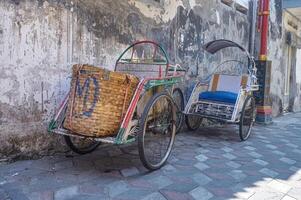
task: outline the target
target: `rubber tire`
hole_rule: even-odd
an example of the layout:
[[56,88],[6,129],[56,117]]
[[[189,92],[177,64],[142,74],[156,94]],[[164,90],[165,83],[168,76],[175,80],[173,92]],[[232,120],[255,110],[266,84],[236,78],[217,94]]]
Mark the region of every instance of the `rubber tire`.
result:
[[256,112],[256,109],[255,100],[253,96],[248,96],[245,101],[242,108],[239,124],[239,136],[241,141],[245,141],[249,138],[251,133],[252,127],[254,124],[256,116],[256,113],[254,114],[254,118],[249,126],[249,130],[248,130],[249,132],[245,138],[243,135],[243,121],[245,114],[246,107],[249,100],[251,99],[251,103],[254,105],[252,105],[254,110],[252,111],[255,112]]
[[204,119],[200,117],[200,119],[199,123],[195,126],[191,125],[189,121],[189,119],[190,115],[186,115],[185,118],[185,122],[187,127],[189,131],[197,131],[195,130],[199,129],[200,126],[203,120]]
[[[182,100],[180,107],[181,111],[184,111],[185,107],[184,96],[182,90],[179,88],[177,88],[173,90],[173,95],[177,92],[179,92],[180,95]],[[176,134],[177,134],[181,131],[183,124],[185,115],[183,113],[181,116],[181,120],[180,120],[179,124],[176,125],[177,129],[176,127]]]
[[96,142],[95,144],[83,149],[81,149],[77,147],[76,146],[72,141],[70,136],[68,136],[64,135],[64,138],[66,143],[72,151],[76,153],[81,155],[88,154],[94,151],[101,143],[102,142]]
[[[161,165],[157,166],[153,165],[149,163],[144,152],[144,133],[145,135],[144,127],[150,110],[153,105],[154,102],[159,98],[163,96],[166,96],[171,100],[169,101],[173,103],[173,100],[168,93],[164,92],[160,92],[160,93],[155,94],[148,102],[139,121],[139,125],[138,144],[139,156],[142,163],[144,167],[150,171],[154,171],[160,169],[166,162],[171,153],[172,147],[175,141],[176,129],[175,123],[174,123],[173,127],[173,131],[169,148],[168,153],[169,154]],[[176,116],[175,105],[173,105],[173,121],[175,122],[176,118]]]

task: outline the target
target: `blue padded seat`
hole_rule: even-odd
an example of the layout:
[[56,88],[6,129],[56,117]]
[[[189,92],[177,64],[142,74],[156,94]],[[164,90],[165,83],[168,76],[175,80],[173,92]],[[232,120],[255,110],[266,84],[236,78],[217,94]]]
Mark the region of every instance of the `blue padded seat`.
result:
[[199,100],[210,101],[214,101],[224,103],[235,104],[237,99],[238,94],[236,93],[224,91],[206,91],[208,92],[204,92],[200,93],[199,98]]

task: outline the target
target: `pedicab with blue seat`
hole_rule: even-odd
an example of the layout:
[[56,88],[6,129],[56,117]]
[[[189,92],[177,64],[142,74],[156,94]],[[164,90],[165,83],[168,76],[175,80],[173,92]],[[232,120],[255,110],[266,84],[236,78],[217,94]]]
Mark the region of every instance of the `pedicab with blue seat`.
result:
[[[213,72],[209,77],[208,81],[198,81],[194,87],[186,106],[184,112],[186,116],[186,123],[189,130],[197,130],[200,126],[203,119],[207,119],[224,123],[237,124],[239,127],[239,134],[241,141],[246,141],[249,137],[256,118],[256,107],[253,92],[257,91],[259,88],[256,75],[257,69],[253,57],[251,57],[247,50],[233,41],[221,39],[223,40],[214,40],[204,45],[204,50],[214,55],[226,48],[235,48],[244,54],[247,60],[245,63],[237,59],[232,59],[226,60],[217,66]],[[230,66],[231,67],[236,66],[231,70],[226,70],[226,68]],[[241,70],[237,70],[238,67]]]

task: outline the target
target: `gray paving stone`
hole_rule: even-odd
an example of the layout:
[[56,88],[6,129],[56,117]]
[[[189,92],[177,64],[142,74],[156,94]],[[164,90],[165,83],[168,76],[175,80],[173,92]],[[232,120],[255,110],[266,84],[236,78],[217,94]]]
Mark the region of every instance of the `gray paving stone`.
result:
[[296,153],[301,154],[301,150],[297,149],[294,149],[293,152]]
[[257,149],[251,146],[245,146],[247,147],[243,147],[246,149],[252,151],[256,150]]
[[176,172],[177,170],[175,167],[169,164],[167,164],[161,168],[163,170],[169,172]]
[[253,162],[262,166],[265,166],[269,164],[269,163],[263,160],[259,159],[255,159]]
[[27,195],[30,200],[53,200],[54,198],[54,192],[52,191],[40,191],[42,192],[37,192],[31,193],[28,195]]
[[194,167],[195,167],[200,170],[201,170],[201,171],[209,168],[209,166],[204,163],[199,162],[195,164]]
[[198,148],[197,151],[199,154],[205,154],[211,152],[207,149],[201,148]]
[[166,200],[166,199],[161,193],[157,192],[150,194],[143,198],[142,200]]
[[294,166],[292,166],[288,169],[294,172],[297,172],[301,169]]
[[213,196],[213,194],[209,192],[209,191],[204,188],[200,186],[201,187],[198,187],[188,193],[196,200],[208,200],[212,198]]
[[229,161],[231,162],[227,162],[226,165],[228,165],[228,166],[236,169],[241,167],[241,164],[238,163],[233,161]]
[[54,195],[54,199],[57,200],[65,200],[73,198],[78,194],[79,190],[78,186],[70,186],[72,187],[63,188],[57,191],[55,191]]
[[130,167],[132,168],[123,169],[122,168],[121,173],[124,177],[128,177],[138,175],[140,173],[138,169],[135,167]]
[[290,141],[286,139],[281,139],[278,141],[286,142],[284,143],[289,143]]
[[131,188],[127,191],[122,193],[115,197],[116,199],[129,200],[140,200],[145,197],[149,195],[150,193],[151,195],[151,191],[149,190],[138,188]]
[[174,191],[162,190],[159,192],[168,200],[193,200],[193,196],[192,198],[189,194],[185,193],[178,192]]
[[279,175],[278,173],[272,170],[267,168],[264,168],[260,170],[261,173],[274,178],[275,177]]
[[232,154],[228,153],[224,154],[222,156],[230,160],[232,160],[236,158],[238,158]]
[[268,144],[272,143],[268,140],[262,139],[264,140],[259,140],[262,142]]
[[59,170],[73,167],[73,163],[72,160],[68,160],[64,161],[55,163],[54,168],[55,170]]
[[228,153],[232,152],[234,150],[231,148],[227,147],[223,147],[222,150]]
[[290,143],[286,144],[286,145],[292,148],[298,148],[300,146]]
[[0,199],[3,200],[8,200],[9,199],[9,195],[2,189],[0,187]]
[[228,174],[231,176],[236,180],[239,181],[241,181],[247,177],[243,172],[242,170],[233,170]]
[[201,186],[203,186],[207,184],[212,181],[212,179],[204,174],[202,173],[198,173],[193,175],[193,180]]
[[255,158],[260,158],[263,156],[260,154],[255,152],[252,152],[248,153],[249,155]]
[[67,200],[109,200],[111,199],[105,196],[90,195],[84,194],[80,194],[77,196],[73,197]]
[[194,181],[188,181],[190,182],[185,182],[185,184],[174,183],[163,188],[163,190],[172,191],[174,191],[182,193],[187,193],[197,187],[198,187],[198,184]]
[[281,156],[287,155],[285,153],[277,150],[272,151],[273,153]]
[[268,145],[264,145],[268,148],[274,150],[278,148],[277,146],[270,144],[266,144]]
[[128,185],[125,181],[117,181],[112,183],[111,183],[105,187],[105,191],[107,192],[110,197],[115,197],[124,192],[129,190]]
[[154,177],[154,178],[149,180],[149,182],[155,186],[159,189],[161,189],[169,185],[173,184],[172,179],[171,181],[168,177],[160,175],[161,176]]
[[196,155],[196,159],[202,162],[206,161],[206,160],[209,158],[202,154],[197,156]]
[[257,135],[258,138],[263,139],[267,139],[265,136],[261,135]]
[[285,157],[283,157],[279,160],[281,161],[288,164],[293,165],[297,162],[296,161]]

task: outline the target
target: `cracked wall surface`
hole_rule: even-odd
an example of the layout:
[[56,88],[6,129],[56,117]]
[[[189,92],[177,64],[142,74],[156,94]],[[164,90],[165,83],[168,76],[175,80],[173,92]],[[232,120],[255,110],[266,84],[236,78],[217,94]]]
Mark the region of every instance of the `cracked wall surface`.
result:
[[137,40],[148,39],[158,41],[167,51],[172,63],[178,63],[188,69],[187,79],[194,77],[205,77],[213,71],[214,65],[225,58],[232,56],[240,59],[240,54],[235,50],[230,50],[213,57],[205,54],[201,45],[211,40],[223,38],[233,40],[247,48],[249,43],[249,29],[248,16],[222,3],[218,0],[163,0],[159,1],[143,0],[122,0],[118,1],[104,0],[10,0],[0,0],[0,113],[0,157],[11,155],[25,155],[47,153],[58,150],[63,150],[59,137],[46,134],[47,125],[59,106],[69,89],[71,66],[78,63],[87,63],[112,69],[116,60],[120,54],[128,45]]
[[[273,116],[277,116],[285,112],[297,112],[301,111],[301,83],[300,79],[301,59],[300,55],[301,49],[294,47],[291,52],[292,58],[292,65],[289,78],[289,93],[286,93],[285,88],[286,82],[286,78],[288,63],[288,47],[292,45],[287,45],[287,39],[286,37],[288,32],[291,32],[301,38],[301,25],[300,21],[293,17],[288,13],[282,10],[282,5],[281,0],[272,0],[271,3],[270,20],[268,54],[268,59],[272,61],[271,92],[272,107],[273,111]],[[295,30],[290,26],[288,24],[288,20],[298,25],[299,29]]]

